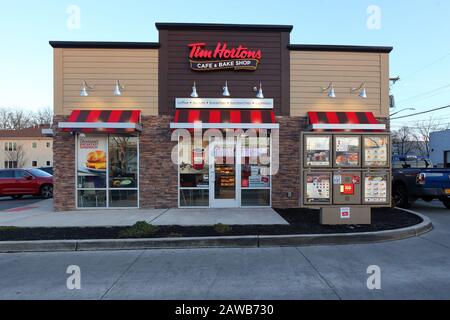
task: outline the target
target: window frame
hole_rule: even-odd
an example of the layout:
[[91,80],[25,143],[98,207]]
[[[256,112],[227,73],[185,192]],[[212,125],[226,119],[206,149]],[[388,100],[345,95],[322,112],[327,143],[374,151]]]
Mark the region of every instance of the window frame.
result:
[[[140,135],[129,135],[132,137],[136,137],[137,141],[136,148],[137,146],[137,177],[136,188],[111,188],[109,185],[110,162],[109,153],[109,140],[111,136],[122,136],[119,134],[89,134],[85,136],[89,137],[90,136],[97,137],[101,136],[106,137],[106,150],[107,154],[106,159],[107,160],[106,167],[106,188],[78,188],[78,154],[80,134],[77,134],[75,138],[75,198],[76,210],[103,210],[105,209],[112,210],[140,209]],[[79,197],[78,195],[80,191],[103,191],[107,194],[105,199],[106,203],[106,207],[79,207]],[[137,191],[137,202],[136,207],[116,207],[110,206],[110,191]]]

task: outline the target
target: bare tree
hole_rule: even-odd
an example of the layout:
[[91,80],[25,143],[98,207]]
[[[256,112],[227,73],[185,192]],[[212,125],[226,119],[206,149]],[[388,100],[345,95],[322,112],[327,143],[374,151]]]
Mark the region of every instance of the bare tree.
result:
[[53,120],[53,112],[51,108],[47,107],[48,108],[43,108],[38,110],[32,114],[32,120],[33,124],[38,126],[52,124]]
[[35,126],[50,124],[52,123],[53,115],[51,108],[42,108],[35,111],[27,111],[22,109],[16,108],[0,108],[0,130],[19,130]]
[[22,145],[16,145],[16,147],[12,150],[6,151],[6,157],[8,161],[12,161],[13,163],[17,164],[17,168],[22,168],[25,166],[26,162],[25,153],[24,149]]
[[404,126],[399,129],[392,132],[392,141],[393,149],[396,150],[399,155],[403,156],[408,154],[412,151],[414,150],[414,141],[417,141],[417,137],[410,127]]
[[444,124],[438,119],[432,116],[427,119],[419,121],[415,124],[416,129],[420,140],[424,142],[423,144],[424,148],[424,152],[427,157],[430,157],[431,150],[430,149],[430,136],[432,132],[440,131],[445,130],[450,128],[449,124]]

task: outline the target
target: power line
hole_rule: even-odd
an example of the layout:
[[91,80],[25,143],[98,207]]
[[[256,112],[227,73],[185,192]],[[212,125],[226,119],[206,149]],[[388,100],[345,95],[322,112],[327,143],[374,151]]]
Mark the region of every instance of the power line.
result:
[[[449,84],[442,87],[435,89],[422,93],[416,95],[409,98],[404,99],[399,101],[399,103],[402,103],[413,99],[418,98],[422,96],[426,96],[442,90],[448,88],[450,88],[450,84]],[[433,95],[434,96],[443,93],[440,93]]]
[[395,120],[402,119],[419,115],[425,114],[436,111],[441,110],[448,108],[450,108],[450,105],[448,105],[446,106],[421,112],[404,116],[393,118],[390,120]]
[[416,75],[432,66],[433,66],[438,63],[444,60],[448,57],[450,56],[450,53],[447,54],[439,58],[427,65],[413,72],[405,77],[403,77],[403,80],[408,79]]

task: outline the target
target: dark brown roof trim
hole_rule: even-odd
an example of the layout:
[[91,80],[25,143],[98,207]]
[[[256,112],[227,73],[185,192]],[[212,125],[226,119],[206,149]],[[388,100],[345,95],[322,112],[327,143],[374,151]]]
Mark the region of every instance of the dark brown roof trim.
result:
[[292,25],[268,25],[246,24],[225,24],[203,23],[155,23],[157,30],[215,30],[244,31],[267,31],[290,32],[294,29]]
[[88,42],[66,41],[49,41],[50,45],[54,48],[81,48],[104,49],[157,49],[161,46],[159,43],[149,42]]
[[294,51],[324,51],[347,52],[357,52],[380,53],[390,53],[393,49],[393,47],[371,46],[364,46],[342,45],[321,45],[299,44],[288,45],[288,49]]

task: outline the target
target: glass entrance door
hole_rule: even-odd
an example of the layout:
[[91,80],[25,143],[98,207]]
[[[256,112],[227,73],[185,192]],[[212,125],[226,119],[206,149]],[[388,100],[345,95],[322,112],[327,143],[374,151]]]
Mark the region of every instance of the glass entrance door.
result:
[[240,184],[240,167],[238,163],[240,157],[238,153],[240,153],[236,140],[217,143],[213,141],[210,145],[210,176],[212,179],[210,182],[210,206],[216,208],[238,207],[239,205],[238,193]]

